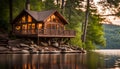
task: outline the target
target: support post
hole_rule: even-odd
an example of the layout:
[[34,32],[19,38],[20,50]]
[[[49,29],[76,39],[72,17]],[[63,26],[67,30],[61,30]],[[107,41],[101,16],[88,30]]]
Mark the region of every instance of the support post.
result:
[[39,28],[37,31],[37,43],[39,46]]

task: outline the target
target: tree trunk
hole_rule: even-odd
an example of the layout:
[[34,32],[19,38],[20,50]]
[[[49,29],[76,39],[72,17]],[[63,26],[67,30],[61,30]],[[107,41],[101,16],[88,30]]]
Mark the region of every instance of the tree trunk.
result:
[[9,0],[9,22],[11,25],[12,29],[11,34],[13,31],[13,27],[12,23],[13,17],[13,12],[12,14],[13,6],[12,5],[13,1],[11,0]]
[[85,21],[83,25],[83,29],[82,40],[83,43],[86,42],[86,38],[87,30],[88,23],[89,11],[89,0],[87,0],[87,6],[85,14]]
[[12,0],[9,0],[9,22],[12,23],[13,16],[12,15]]
[[62,0],[61,8],[61,12],[63,15],[64,11],[64,0]]

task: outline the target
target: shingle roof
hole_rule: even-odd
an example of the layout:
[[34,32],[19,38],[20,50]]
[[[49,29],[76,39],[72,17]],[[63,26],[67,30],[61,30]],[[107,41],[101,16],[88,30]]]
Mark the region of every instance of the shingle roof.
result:
[[51,15],[55,13],[57,14],[62,21],[66,24],[68,23],[60,13],[59,13],[55,10],[41,11],[40,12],[38,11],[24,10],[15,18],[16,19],[12,22],[15,23],[18,18],[19,18],[21,14],[26,13],[27,13],[31,16],[37,21],[43,21],[43,22]]
[[53,13],[57,11],[55,10],[44,11],[40,12],[34,11],[24,10],[27,12],[35,19],[38,21],[43,21],[49,16]]

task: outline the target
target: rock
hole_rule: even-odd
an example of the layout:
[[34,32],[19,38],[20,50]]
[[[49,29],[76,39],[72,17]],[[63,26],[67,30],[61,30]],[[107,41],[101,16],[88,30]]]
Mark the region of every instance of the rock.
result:
[[29,51],[27,50],[21,50],[21,52],[25,53],[29,53]]
[[59,48],[62,50],[60,51],[66,51],[66,48],[64,47]]
[[23,47],[29,47],[29,45],[21,43],[20,42],[20,46]]
[[73,51],[74,50],[70,48],[69,51]]
[[19,48],[20,48],[20,45],[17,44],[16,47]]
[[33,47],[29,47],[29,50],[33,50],[35,48]]
[[48,46],[48,43],[41,42],[42,45],[44,46]]
[[53,41],[52,46],[58,47],[59,45],[59,43],[58,42],[54,42]]
[[8,49],[8,48],[0,46],[0,51],[7,51]]
[[21,49],[13,47],[10,49],[13,51],[17,51],[21,50]]
[[33,47],[37,47],[37,45],[36,44],[32,44],[29,46]]
[[22,48],[25,50],[29,50],[29,48],[27,47]]
[[47,51],[49,50],[47,47],[43,48]]
[[32,42],[31,40],[31,44],[34,44],[33,40]]
[[9,46],[17,46],[20,42],[22,40],[19,39],[15,39],[17,40],[9,40],[8,43]]

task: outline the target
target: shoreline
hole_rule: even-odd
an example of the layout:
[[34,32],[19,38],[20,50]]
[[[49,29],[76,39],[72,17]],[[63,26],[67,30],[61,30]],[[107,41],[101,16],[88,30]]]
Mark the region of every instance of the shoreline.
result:
[[86,51],[84,50],[78,51],[80,50],[74,51],[76,50],[72,51],[30,51],[26,50],[16,51],[5,50],[7,51],[3,50],[5,51],[0,51],[0,54],[61,54],[74,53],[86,53]]
[[46,42],[42,42],[40,43],[42,44],[38,45],[35,43],[33,42],[35,41],[23,39],[16,39],[12,40],[8,39],[10,40],[2,39],[1,38],[0,49],[0,54],[59,54],[74,53],[86,53],[86,50],[83,49],[77,46],[75,46],[68,44],[57,44],[59,43],[55,42],[51,44],[50,44]]
[[4,52],[0,52],[0,54],[61,54],[74,53],[84,53],[86,52],[78,51],[42,51],[44,52],[38,51],[31,52],[29,51],[23,51],[25,52],[21,51],[2,51]]

